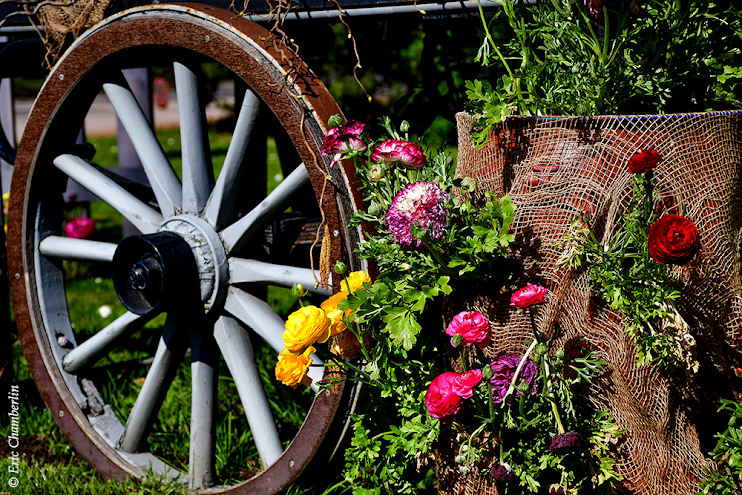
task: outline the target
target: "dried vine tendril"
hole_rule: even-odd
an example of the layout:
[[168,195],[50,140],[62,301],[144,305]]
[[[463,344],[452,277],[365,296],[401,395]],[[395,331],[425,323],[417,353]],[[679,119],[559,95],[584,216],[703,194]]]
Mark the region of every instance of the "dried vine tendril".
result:
[[[270,40],[266,39],[281,56],[282,62],[286,63],[282,84],[287,93],[293,97],[298,102],[302,112],[300,131],[302,139],[306,147],[312,155],[312,165],[325,177],[319,197],[319,205],[321,220],[317,228],[310,250],[310,267],[317,285],[327,288],[329,284],[329,251],[328,247],[329,233],[324,206],[324,201],[327,185],[331,180],[328,170],[320,165],[320,160],[310,145],[305,132],[306,107],[299,101],[305,97],[296,82],[301,74],[303,65],[299,55],[299,44],[285,32],[283,25],[293,6],[292,0],[279,0],[275,2],[267,2],[270,8],[268,17],[273,19],[269,26]],[[338,17],[340,21],[346,28],[348,39],[352,40],[356,63],[353,69],[354,78],[370,102],[372,99],[361,82],[356,71],[361,68],[360,58],[355,38],[349,25],[343,18],[344,11],[337,0],[331,0],[338,9]],[[319,242],[321,246],[320,259],[320,275],[318,279],[315,270],[313,252]],[[244,0],[242,8],[239,12],[235,4],[236,0],[232,0],[229,9],[241,15],[245,15],[249,10],[249,0]]]

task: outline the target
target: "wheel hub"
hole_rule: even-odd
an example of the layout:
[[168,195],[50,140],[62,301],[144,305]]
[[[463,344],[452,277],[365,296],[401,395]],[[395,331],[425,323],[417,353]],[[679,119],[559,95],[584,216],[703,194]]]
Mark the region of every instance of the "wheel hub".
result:
[[194,316],[207,313],[224,301],[227,285],[227,272],[226,253],[218,235],[210,225],[198,217],[184,215],[167,219],[154,234],[131,236],[122,241],[115,252],[113,262],[113,281],[117,294],[126,308],[136,314],[144,315],[156,312],[173,310],[174,315]]

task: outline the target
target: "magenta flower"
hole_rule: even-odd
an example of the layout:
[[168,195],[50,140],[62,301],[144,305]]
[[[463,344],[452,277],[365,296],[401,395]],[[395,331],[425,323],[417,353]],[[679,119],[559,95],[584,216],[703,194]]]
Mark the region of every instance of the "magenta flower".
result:
[[425,164],[425,156],[421,147],[416,143],[405,141],[390,139],[378,145],[374,150],[371,157],[372,161],[377,162],[381,161],[382,159],[388,163],[393,163],[399,161],[407,168],[422,168]]
[[430,385],[425,399],[428,412],[433,418],[444,419],[453,415],[459,412],[463,399],[453,391],[453,387],[459,374],[454,372],[445,372],[434,379]]
[[422,245],[422,241],[413,237],[411,233],[411,227],[416,224],[421,228],[426,229],[431,238],[437,239],[441,237],[446,226],[446,211],[443,204],[447,196],[445,192],[434,182],[421,181],[410,185],[401,190],[395,197],[385,217],[385,223],[392,235],[394,241],[405,247],[418,247]]
[[511,297],[511,302],[510,306],[521,308],[527,308],[535,304],[539,304],[545,302],[545,300],[547,289],[541,286],[535,285],[530,285],[517,290]]
[[329,130],[324,137],[324,142],[321,147],[323,155],[334,155],[332,160],[331,167],[337,162],[349,158],[354,153],[358,153],[367,149],[367,145],[361,136],[366,124],[353,120]]
[[[522,358],[516,354],[503,354],[489,366],[495,374],[490,380],[493,386],[493,398],[496,403],[501,403],[507,393],[516,370]],[[533,394],[537,393],[536,382],[536,367],[534,362],[527,358],[526,361],[520,371],[516,385],[516,389],[524,383],[529,392]],[[516,397],[521,396],[517,389],[514,393]]]
[[71,220],[65,224],[64,228],[66,236],[70,238],[85,239],[89,237],[95,229],[95,224],[92,219],[84,217],[78,217]]
[[477,369],[458,374],[452,387],[454,393],[462,398],[470,398],[473,394],[473,388],[481,382],[482,378],[482,371]]
[[489,323],[486,319],[483,314],[477,311],[465,311],[456,315],[446,329],[446,334],[452,337],[455,335],[461,335],[464,344],[468,346],[475,344],[480,348],[487,347],[490,342],[491,332]]

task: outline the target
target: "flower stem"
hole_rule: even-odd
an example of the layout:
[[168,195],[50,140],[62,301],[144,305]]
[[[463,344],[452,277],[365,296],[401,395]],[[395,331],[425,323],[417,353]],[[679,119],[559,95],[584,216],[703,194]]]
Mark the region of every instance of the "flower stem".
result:
[[525,353],[516,369],[508,389],[501,403],[501,409],[507,403],[506,399],[514,392],[516,383],[520,373],[528,358],[530,354],[533,350],[538,342],[534,339]]
[[477,0],[478,4],[479,11],[486,37],[489,40],[490,44],[497,54],[502,63],[507,71],[511,79],[513,79],[513,74],[506,60],[498,48],[493,38],[492,37],[487,25],[480,0]]
[[535,319],[535,315],[532,307],[529,307],[528,310],[531,324],[535,339],[539,341],[539,342],[543,341],[543,336],[539,331],[536,324]]

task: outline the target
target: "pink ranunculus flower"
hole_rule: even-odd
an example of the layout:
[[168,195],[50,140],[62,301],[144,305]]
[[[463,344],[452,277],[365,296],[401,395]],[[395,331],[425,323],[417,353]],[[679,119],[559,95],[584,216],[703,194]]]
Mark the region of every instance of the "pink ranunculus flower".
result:
[[357,153],[366,150],[368,147],[361,136],[366,124],[353,120],[331,129],[325,134],[323,143],[321,147],[323,155],[334,155],[332,160],[331,167],[337,162],[349,158],[355,152]]
[[465,345],[469,346],[473,344],[480,348],[486,347],[490,344],[491,333],[490,324],[481,312],[475,311],[463,311],[455,316],[446,329],[446,334],[452,337],[457,334],[461,336]]
[[400,161],[405,167],[414,169],[425,167],[425,157],[424,152],[420,146],[416,143],[405,141],[390,139],[378,145],[374,150],[371,157],[372,161],[379,163],[382,159],[388,163]]
[[444,419],[454,415],[459,412],[463,400],[462,397],[456,394],[453,389],[459,374],[455,372],[445,372],[434,379],[430,385],[425,400],[427,409],[431,417],[440,419]]
[[434,239],[441,238],[447,225],[446,212],[444,203],[448,195],[433,181],[421,181],[409,185],[397,193],[385,216],[385,223],[392,235],[393,240],[404,247],[420,247],[424,242],[412,236],[411,227],[416,224],[427,231],[429,236]]
[[459,374],[454,382],[452,389],[454,393],[462,398],[467,399],[473,395],[473,388],[481,382],[482,378],[482,371],[478,369],[475,369]]
[[84,217],[78,217],[71,220],[65,224],[64,229],[68,238],[85,239],[89,237],[95,229],[95,224],[92,219]]
[[511,302],[510,306],[521,308],[527,308],[533,305],[545,302],[545,300],[547,289],[541,286],[535,285],[530,285],[517,290],[511,297]]

